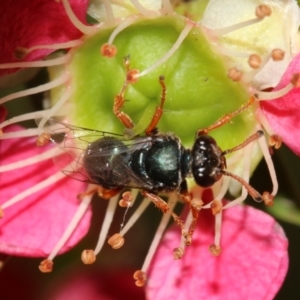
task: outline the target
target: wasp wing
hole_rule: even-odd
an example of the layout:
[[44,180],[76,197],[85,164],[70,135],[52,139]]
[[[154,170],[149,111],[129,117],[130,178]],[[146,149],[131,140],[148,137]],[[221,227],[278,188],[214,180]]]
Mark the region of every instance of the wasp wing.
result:
[[[118,148],[118,154],[131,155],[131,153],[143,147],[151,142],[151,137],[147,136],[138,136],[131,139],[126,139],[123,134],[118,134],[75,126],[67,123],[58,121],[50,118],[45,124],[43,131],[50,136],[50,141],[56,144],[63,152],[65,154],[55,159],[55,163],[64,174],[76,180],[96,184],[100,184],[91,179],[92,178],[101,174],[98,166],[97,168],[97,160],[102,157],[107,157],[111,156],[114,150],[115,146],[114,144],[106,146],[101,152],[89,151],[90,148],[99,140],[112,138],[119,141],[125,146]],[[121,184],[126,181],[127,183],[123,185],[134,188],[151,188],[151,186],[138,177],[130,168],[121,161],[119,161],[121,167],[116,166],[113,171],[113,176],[115,180]],[[90,170],[88,175],[85,169],[84,160],[87,156],[90,161],[95,161],[95,166]]]

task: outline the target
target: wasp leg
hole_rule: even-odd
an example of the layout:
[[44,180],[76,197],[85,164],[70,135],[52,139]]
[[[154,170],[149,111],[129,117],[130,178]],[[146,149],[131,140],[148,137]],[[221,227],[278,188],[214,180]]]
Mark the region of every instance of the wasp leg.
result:
[[104,188],[100,186],[96,187],[95,188],[83,193],[78,194],[78,199],[82,199],[84,196],[91,195],[97,193],[99,197],[104,198],[102,199],[108,200],[122,191],[123,188],[107,189]]
[[176,214],[172,211],[166,202],[157,195],[150,193],[146,191],[142,191],[141,194],[145,197],[147,198],[155,204],[155,206],[159,208],[164,214],[166,213],[170,213],[176,223],[181,227],[182,235],[185,237],[187,233],[186,232],[183,220]]
[[204,129],[198,130],[196,135],[197,137],[203,135],[203,134],[207,134],[211,131],[222,126],[227,123],[234,117],[250,107],[255,101],[255,97],[252,96],[247,103],[242,105],[241,107],[234,111],[228,114],[226,114],[216,121],[215,123]]
[[124,58],[124,63],[126,71],[126,78],[122,88],[120,92],[116,95],[114,99],[113,112],[116,116],[123,124],[126,128],[132,129],[134,126],[134,124],[131,118],[125,113],[122,110],[125,100],[124,96],[127,88],[130,83],[134,83],[137,80],[135,75],[138,74],[138,71],[134,69],[130,70],[130,60],[129,56],[128,56]]
[[198,218],[199,214],[199,212],[203,204],[204,203],[200,200],[196,201],[193,203],[192,199],[193,199],[192,195],[188,190],[188,188],[186,180],[181,183],[179,194],[180,198],[186,203],[188,204],[192,212],[192,221],[190,225],[187,233],[185,237],[185,243],[187,247],[191,244],[193,233],[194,233]]
[[159,82],[162,88],[161,99],[160,105],[157,107],[150,123],[145,131],[146,135],[150,135],[156,127],[163,113],[163,107],[165,102],[166,96],[166,86],[164,80],[165,79],[164,76],[160,76],[159,78]]

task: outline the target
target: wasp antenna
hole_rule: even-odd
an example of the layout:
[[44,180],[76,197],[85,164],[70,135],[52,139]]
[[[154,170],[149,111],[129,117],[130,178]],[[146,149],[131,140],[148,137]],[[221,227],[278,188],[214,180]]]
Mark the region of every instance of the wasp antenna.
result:
[[220,170],[220,174],[221,172],[222,174],[230,177],[233,178],[242,184],[247,190],[250,196],[257,202],[262,202],[263,200],[263,198],[261,194],[257,191],[248,183],[243,179],[240,177],[225,170]]
[[223,156],[233,152],[239,150],[243,148],[252,142],[259,139],[260,137],[264,135],[264,132],[262,130],[258,130],[258,131],[246,139],[244,142],[233,148],[226,150],[221,153]]

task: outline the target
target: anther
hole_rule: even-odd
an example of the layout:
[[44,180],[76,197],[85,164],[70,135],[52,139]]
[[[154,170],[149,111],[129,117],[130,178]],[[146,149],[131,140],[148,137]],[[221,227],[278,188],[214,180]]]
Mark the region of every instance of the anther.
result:
[[275,148],[275,149],[279,149],[281,147],[282,143],[282,138],[278,135],[271,135],[269,139],[269,145]]
[[257,54],[253,54],[249,56],[248,63],[250,67],[254,69],[258,69],[261,65],[262,60],[261,60],[260,56],[257,55]]
[[44,273],[48,273],[52,272],[53,266],[53,261],[48,259],[46,259],[42,261],[39,266],[39,270]]
[[108,244],[114,249],[118,249],[122,247],[125,241],[122,235],[118,233],[116,234],[115,234],[108,239]]
[[117,49],[114,45],[108,44],[107,43],[102,45],[100,51],[102,55],[102,56],[110,58],[114,57],[117,53]]
[[81,255],[81,258],[84,264],[93,264],[96,260],[96,256],[93,250],[89,249],[89,250],[87,249],[83,251]]
[[122,198],[119,202],[119,206],[126,208],[131,206],[132,204],[132,200],[133,202],[134,198],[131,192],[129,191],[127,191],[122,194]]
[[36,146],[43,146],[47,145],[50,141],[51,137],[50,135],[46,133],[42,133],[41,135],[37,137],[36,142]]
[[275,61],[280,61],[284,59],[285,52],[283,50],[279,49],[273,49],[271,53],[272,59]]
[[137,281],[135,282],[136,286],[140,287],[144,286],[147,280],[147,278],[146,273],[140,270],[138,270],[134,273],[133,278]]
[[240,81],[242,77],[243,73],[239,70],[236,68],[233,68],[229,69],[228,73],[228,77],[233,81]]
[[269,6],[265,5],[259,5],[256,9],[255,13],[258,18],[263,18],[267,16],[270,16],[271,14],[271,10]]
[[298,73],[294,73],[296,74],[293,74],[291,81],[292,85],[296,88],[299,88],[300,86],[300,74]]
[[126,81],[129,83],[136,83],[138,80],[139,71],[136,69],[131,69],[133,70],[129,70],[127,73],[126,77]]
[[219,256],[221,253],[221,247],[218,245],[212,244],[209,248],[209,250],[213,256]]
[[0,208],[0,219],[4,217],[4,213],[1,207]]
[[221,211],[223,207],[223,205],[221,201],[217,200],[213,200],[211,204],[212,214],[215,215],[221,212]]
[[22,59],[29,53],[27,49],[23,47],[17,47],[14,52],[14,56],[15,58],[20,60]]
[[274,204],[274,196],[268,192],[264,192],[262,196],[262,200],[263,200],[266,206],[273,206]]
[[176,260],[181,259],[184,253],[184,251],[182,247],[178,247],[173,250],[173,254],[174,260]]
[[201,210],[199,209],[201,209],[203,205],[203,201],[200,199],[194,198],[191,202],[192,207],[199,211]]

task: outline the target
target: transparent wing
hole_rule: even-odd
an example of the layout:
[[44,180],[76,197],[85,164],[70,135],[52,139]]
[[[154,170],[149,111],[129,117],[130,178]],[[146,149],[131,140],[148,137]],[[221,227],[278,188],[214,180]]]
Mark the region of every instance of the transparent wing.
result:
[[[62,150],[64,154],[54,159],[55,163],[62,172],[68,176],[80,181],[99,184],[91,179],[102,173],[97,166],[97,160],[102,157],[106,157],[111,156],[115,146],[108,146],[103,150],[101,152],[89,151],[93,144],[100,139],[111,137],[121,142],[124,146],[117,149],[119,154],[129,155],[133,152],[152,142],[151,136],[139,136],[132,139],[125,139],[124,135],[75,126],[70,124],[58,121],[54,119],[49,119],[43,128],[43,131],[50,136],[50,141],[56,144]],[[120,167],[116,166],[113,171],[115,180],[120,182],[120,185],[139,188],[151,188],[151,186],[136,176],[131,169],[120,161]],[[89,161],[95,161],[95,167],[87,173],[83,162],[85,157],[89,156]],[[126,185],[124,183],[126,179]]]

